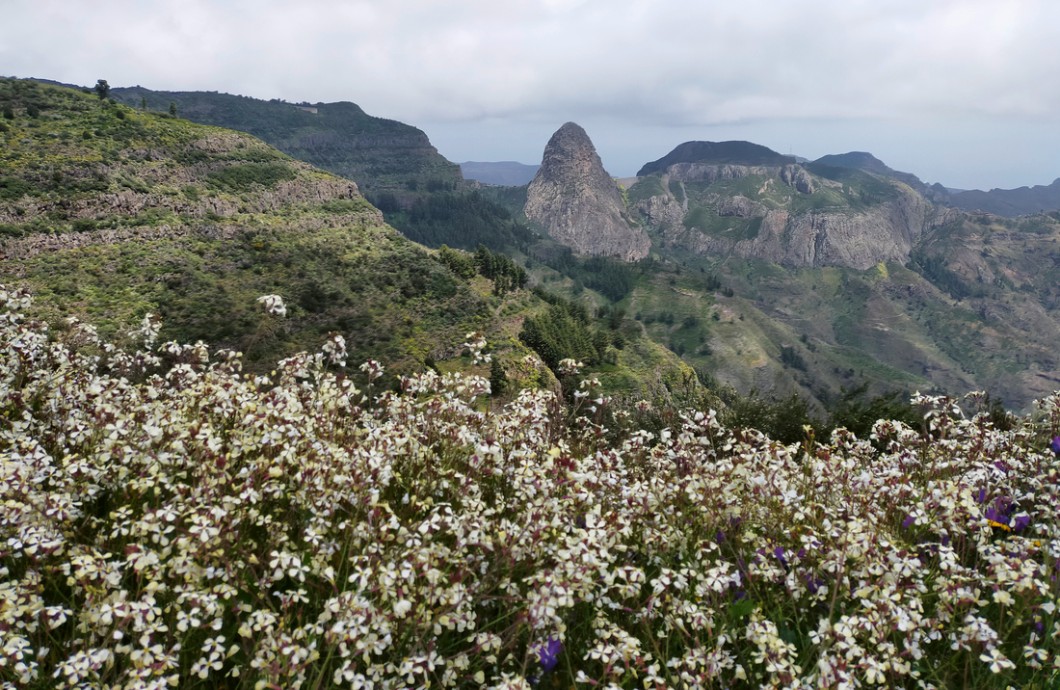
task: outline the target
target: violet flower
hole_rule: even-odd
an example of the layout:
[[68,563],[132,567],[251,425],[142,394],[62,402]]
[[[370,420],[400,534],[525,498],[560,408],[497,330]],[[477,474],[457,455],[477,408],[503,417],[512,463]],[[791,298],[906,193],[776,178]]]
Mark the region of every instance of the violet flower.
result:
[[1052,440],[1049,447],[1056,455],[1060,456],[1060,436],[1055,436]]
[[544,673],[550,672],[557,666],[563,647],[561,640],[550,638],[547,642],[543,643],[536,648],[537,654]]

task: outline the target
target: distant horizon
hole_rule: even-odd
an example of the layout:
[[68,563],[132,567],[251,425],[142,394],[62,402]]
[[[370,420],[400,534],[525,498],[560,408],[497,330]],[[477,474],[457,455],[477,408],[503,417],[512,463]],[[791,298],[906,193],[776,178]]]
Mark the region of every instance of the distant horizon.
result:
[[[784,151],[761,141],[734,138],[720,139],[695,138],[678,141],[664,151],[642,161],[631,163],[627,154],[625,166],[617,172],[608,166],[608,161],[589,128],[583,126],[592,141],[607,171],[615,178],[633,178],[643,165],[661,158],[681,144],[691,141],[744,141],[764,146],[778,153],[806,159],[811,162],[827,155],[838,155],[855,152],[869,153],[894,170],[915,175],[926,184],[931,185],[937,182],[950,191],[990,191],[994,189],[1016,189],[1024,187],[1048,186],[1060,178],[1060,173],[1048,180],[1020,184],[1009,187],[995,185],[991,187],[963,187],[948,184],[944,181],[927,179],[916,170],[904,169],[891,163],[888,159],[869,148],[854,148],[846,150],[830,150],[815,156],[807,156],[789,147],[789,151]],[[558,123],[553,130],[546,135],[539,134],[545,127],[535,127],[539,138],[543,136],[536,163],[511,157],[494,159],[478,158],[456,158],[447,154],[427,129],[418,123],[405,121],[372,112],[353,99],[345,97],[330,101],[309,99],[295,100],[283,97],[264,98],[254,95],[214,89],[182,89],[160,88],[144,84],[118,85],[110,83],[112,89],[144,88],[151,91],[190,92],[214,92],[232,96],[246,97],[264,101],[278,100],[293,106],[304,104],[316,106],[346,102],[358,105],[368,116],[400,122],[424,131],[431,143],[447,160],[458,165],[465,163],[514,163],[530,166],[540,166],[540,157],[549,138],[564,122]],[[17,78],[64,84],[77,88],[91,88],[90,84],[81,84],[40,76],[30,76],[24,77],[13,75]]]
[[[664,151],[638,162],[630,156],[628,147],[616,146],[614,139],[621,138],[611,124],[607,130],[613,135],[609,140],[618,152],[622,167],[613,170],[591,130],[579,122],[587,132],[608,173],[617,179],[634,178],[643,165],[661,158],[681,144],[691,141],[744,141],[767,147],[777,153],[806,159],[811,162],[827,155],[839,155],[856,152],[869,153],[895,171],[913,174],[928,186],[938,183],[950,191],[985,191],[1040,187],[1048,186],[1060,179],[1060,172],[1047,179],[1006,186],[962,186],[950,184],[943,180],[928,179],[918,171],[893,164],[887,157],[870,148],[853,148],[845,150],[829,150],[814,156],[804,155],[789,144],[786,151],[759,140],[747,138],[693,138],[677,141]],[[306,99],[294,100],[279,95],[268,98],[228,90],[159,88],[152,85],[139,84],[121,85],[108,81],[112,89],[144,88],[150,91],[169,92],[190,92],[217,93],[266,101],[280,101],[294,106],[305,104],[316,106],[346,102],[358,106],[369,116],[398,122],[419,129],[425,133],[433,146],[449,161],[458,165],[465,163],[514,163],[530,166],[539,166],[541,156],[549,138],[564,122],[576,120],[565,120],[546,133],[547,126],[536,122],[528,131],[530,135],[517,139],[523,150],[527,150],[527,139],[536,136],[541,142],[535,161],[518,159],[510,156],[493,159],[483,158],[461,158],[448,154],[428,129],[421,124],[371,112],[353,98],[339,98],[335,100]],[[443,132],[443,139],[462,152],[473,145],[476,140],[474,128],[469,133],[463,126],[454,130],[451,123],[436,124],[435,128]],[[77,88],[91,88],[91,84],[82,84],[38,75],[30,76],[9,75],[15,78],[62,84]],[[645,139],[641,138],[633,150],[645,149]],[[509,138],[495,136],[494,141]],[[680,128],[685,132],[693,128]],[[489,128],[488,122],[483,131]]]

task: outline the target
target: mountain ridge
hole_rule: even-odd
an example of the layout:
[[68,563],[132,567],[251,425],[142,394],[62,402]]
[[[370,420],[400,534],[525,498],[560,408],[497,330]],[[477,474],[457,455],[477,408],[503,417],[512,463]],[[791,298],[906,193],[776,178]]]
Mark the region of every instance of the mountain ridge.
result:
[[[251,135],[106,101],[80,91],[0,78],[0,110],[10,110],[0,129],[0,283],[25,286],[35,294],[34,317],[65,329],[71,317],[94,324],[105,337],[127,338],[128,328],[151,314],[161,318],[162,338],[242,350],[247,370],[255,372],[296,351],[314,351],[333,334],[343,336],[352,363],[375,359],[387,367],[386,385],[396,384],[396,376],[429,368],[494,376],[510,395],[524,387],[559,388],[559,380],[521,336],[525,321],[537,323],[541,349],[562,336],[609,391],[629,397],[668,400],[675,394],[699,395],[692,369],[620,318],[601,323],[586,307],[527,289],[524,271],[510,259],[482,247],[474,255],[446,248],[433,252],[400,235],[361,194],[357,184],[287,156]],[[472,332],[486,339],[495,365],[470,359],[464,344]],[[262,312],[258,297],[279,294],[286,306],[283,320]],[[550,330],[559,321],[566,327],[561,334]]]
[[249,133],[267,142],[287,154],[326,170],[358,182],[369,196],[387,193],[405,197],[417,187],[438,186],[454,188],[462,182],[459,167],[439,154],[423,131],[401,122],[369,115],[357,104],[350,102],[292,104],[276,99],[269,101],[244,96],[198,91],[156,91],[137,86],[111,88],[111,97],[132,107],[165,112],[172,104],[180,116],[193,121]]
[[764,146],[746,141],[725,141],[721,142],[699,141],[689,141],[680,144],[664,157],[644,165],[637,173],[638,177],[661,171],[677,163],[724,165],[728,164],[750,166],[780,166],[796,163],[795,157],[782,155]]

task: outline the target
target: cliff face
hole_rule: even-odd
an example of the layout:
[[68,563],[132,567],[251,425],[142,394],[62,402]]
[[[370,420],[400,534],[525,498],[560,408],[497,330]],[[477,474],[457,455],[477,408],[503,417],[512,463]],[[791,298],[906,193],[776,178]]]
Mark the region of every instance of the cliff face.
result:
[[[664,192],[638,201],[637,209],[648,224],[658,230],[667,243],[701,254],[730,254],[746,258],[761,259],[792,267],[835,266],[862,269],[887,261],[905,262],[924,231],[948,220],[952,213],[937,208],[904,184],[886,182],[860,171],[842,171],[838,180],[814,174],[801,165],[761,166],[680,162],[668,167],[659,186]],[[684,191],[680,200],[672,191],[678,187]]]
[[613,179],[605,171],[589,137],[581,127],[573,123],[566,123],[554,134],[546,146],[541,166],[529,187],[524,212],[529,219],[539,224],[555,239],[580,254],[613,256],[626,260],[636,260],[647,256],[651,243],[644,230],[632,224],[626,215],[622,195]]

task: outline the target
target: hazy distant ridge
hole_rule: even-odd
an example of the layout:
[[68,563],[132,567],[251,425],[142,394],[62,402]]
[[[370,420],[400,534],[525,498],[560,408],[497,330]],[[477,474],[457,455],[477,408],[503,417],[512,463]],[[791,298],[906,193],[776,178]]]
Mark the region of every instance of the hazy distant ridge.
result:
[[512,161],[490,162],[467,161],[459,164],[463,177],[468,180],[474,180],[486,184],[505,186],[520,186],[525,185],[532,181],[540,166],[521,163]]

